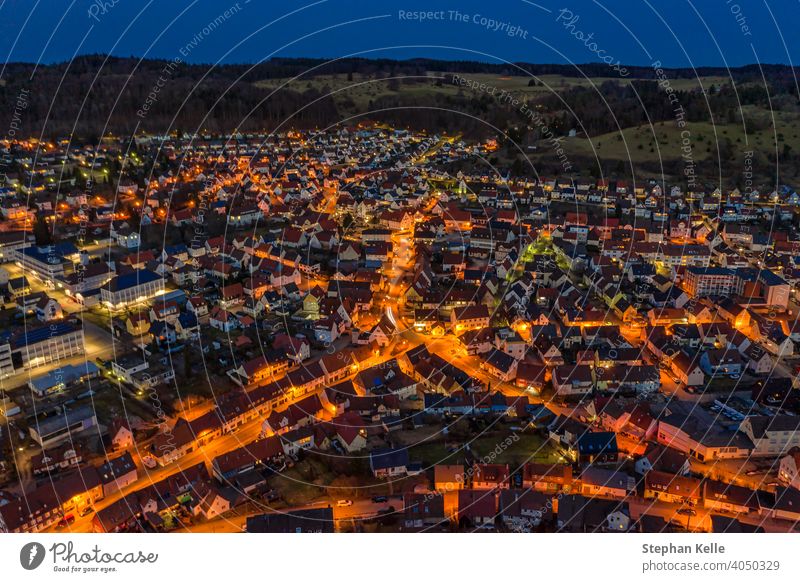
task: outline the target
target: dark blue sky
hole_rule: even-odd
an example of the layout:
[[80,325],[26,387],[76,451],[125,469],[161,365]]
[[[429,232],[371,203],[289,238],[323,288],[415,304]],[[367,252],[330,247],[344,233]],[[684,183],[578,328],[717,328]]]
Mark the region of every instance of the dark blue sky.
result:
[[[598,62],[602,57],[627,64],[647,65],[658,59],[666,66],[736,66],[755,62],[800,64],[800,0],[565,0],[433,1],[279,0],[43,0],[0,0],[0,56],[4,61],[53,62],[69,60],[74,54],[109,53],[119,56],[180,58],[191,63],[252,63],[274,56],[336,57],[359,53],[365,57],[411,58],[424,57],[495,62],[501,60],[541,63]],[[439,11],[436,20],[420,22],[407,14],[418,10]]]

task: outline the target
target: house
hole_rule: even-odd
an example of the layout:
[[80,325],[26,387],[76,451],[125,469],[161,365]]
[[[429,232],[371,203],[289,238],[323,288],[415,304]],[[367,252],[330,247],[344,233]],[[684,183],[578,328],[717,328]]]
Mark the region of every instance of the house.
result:
[[653,470],[645,473],[644,498],[671,503],[696,505],[702,499],[702,480]]
[[309,342],[304,338],[293,336],[283,333],[277,334],[273,340],[273,349],[285,352],[287,357],[294,362],[299,363],[309,358],[311,354]]
[[498,499],[498,511],[506,528],[511,532],[527,533],[532,531],[544,523],[552,520],[554,503],[551,497],[540,492],[528,489],[508,489],[500,491]]
[[135,482],[138,478],[138,471],[130,452],[125,452],[124,454],[114,459],[107,461],[98,467],[98,473],[102,484],[103,496],[107,497],[114,493]]
[[481,356],[481,362],[480,367],[485,370],[492,376],[502,381],[509,382],[515,379],[519,360],[504,352],[493,348],[489,353]]
[[581,494],[587,497],[595,497],[623,499],[629,495],[636,492],[636,481],[633,477],[622,471],[613,470],[600,468],[595,466],[590,466],[585,468],[580,477]]
[[743,357],[747,363],[746,368],[756,375],[767,375],[773,370],[774,366],[772,357],[768,352],[755,343],[747,347],[743,353]]
[[481,490],[488,489],[508,489],[510,485],[509,482],[510,473],[508,464],[475,464],[473,468],[472,479],[472,488]]
[[180,314],[180,310],[177,302],[173,300],[169,301],[165,301],[159,297],[153,304],[150,310],[149,315],[151,322],[166,322],[172,324],[174,324]]
[[108,431],[109,436],[111,440],[112,447],[116,450],[129,448],[134,445],[133,433],[127,420],[122,417],[115,417],[111,422]]
[[209,323],[211,327],[219,330],[225,333],[229,333],[239,326],[239,321],[234,313],[218,306],[215,306],[212,311],[209,319]]
[[[333,420],[332,424],[335,428],[335,435],[339,443],[347,453],[355,453],[364,449],[367,445],[367,426],[359,414],[353,411],[350,411],[338,416]],[[390,468],[386,466],[387,476],[390,476]]]
[[617,500],[607,500],[575,494],[563,496],[559,499],[557,509],[557,531],[562,532],[586,533],[605,532],[627,532],[631,526],[630,510],[627,503]]
[[748,416],[740,423],[739,431],[748,437],[755,447],[752,452],[752,456],[759,456],[778,457],[787,453],[795,447],[800,446],[800,417],[783,414],[777,414],[773,416]]
[[792,449],[789,453],[782,457],[780,462],[778,475],[781,480],[785,483],[796,489],[800,490],[800,449]]
[[777,487],[775,494],[775,502],[770,512],[763,512],[777,519],[785,519],[794,522],[800,521],[800,491],[794,488]]
[[234,370],[230,370],[228,374],[234,382],[245,386],[257,384],[283,375],[288,369],[288,359],[278,352],[274,350],[247,361]]
[[590,394],[594,387],[594,379],[592,366],[584,364],[577,365],[561,365],[554,368],[552,375],[552,381],[555,392],[557,396],[565,397],[584,396]]
[[540,365],[521,362],[517,367],[517,374],[514,382],[517,387],[537,395],[540,393],[544,385],[544,381],[546,368]]
[[703,353],[700,359],[700,366],[704,373],[711,376],[726,376],[734,378],[738,378],[743,372],[743,363],[742,358],[738,351],[720,348],[708,350]]
[[250,443],[213,458],[211,464],[213,476],[222,483],[253,471],[258,468],[283,458],[284,452],[280,439],[276,434]]
[[585,432],[577,438],[577,449],[579,460],[583,463],[599,464],[612,463],[616,463],[618,456],[617,435],[613,432]]
[[212,519],[229,511],[232,507],[237,495],[235,491],[231,488],[220,489],[217,485],[209,481],[203,481],[196,486],[192,491],[192,504],[191,511],[194,516],[201,516],[208,520]]
[[463,489],[465,485],[465,473],[463,465],[440,465],[438,464],[434,466],[434,488],[439,492],[453,491]]
[[682,383],[687,386],[702,386],[705,382],[705,373],[700,363],[700,359],[689,355],[683,351],[678,351],[669,362],[670,367],[673,372]]
[[497,514],[497,493],[495,489],[482,490],[470,489],[463,489],[458,491],[458,503],[457,516],[459,525],[464,528],[471,529],[493,528]]
[[369,343],[374,343],[381,347],[388,345],[392,339],[396,330],[395,325],[390,321],[388,317],[384,314],[376,325],[372,329],[369,333]]
[[634,467],[635,473],[643,475],[651,470],[657,470],[677,475],[685,476],[689,474],[691,466],[688,455],[676,449],[656,444],[650,443],[645,451],[644,455],[635,461]]
[[333,510],[330,506],[325,508],[296,510],[285,512],[269,513],[247,517],[245,529],[248,533],[334,533],[334,521]]
[[43,322],[48,322],[60,319],[63,317],[63,312],[60,303],[55,299],[43,294],[43,296],[38,300],[34,306],[34,312],[37,318],[38,319]]
[[126,329],[131,336],[136,337],[142,337],[150,331],[151,320],[149,314],[144,311],[131,314],[126,321]]
[[83,460],[84,450],[80,445],[69,443],[65,443],[57,447],[45,450],[31,457],[31,468],[34,476],[39,476],[45,474],[56,473],[78,467]]
[[459,335],[466,331],[481,329],[489,326],[490,319],[489,308],[484,305],[473,305],[453,309],[451,313],[451,330],[455,335]]
[[573,483],[573,474],[571,465],[565,464],[548,464],[526,463],[523,467],[523,486],[538,491],[551,494],[568,493],[571,491]]
[[416,530],[435,527],[445,523],[449,520],[445,517],[444,498],[442,495],[433,495],[417,493],[406,493],[403,497],[403,528],[411,530]]
[[752,489],[718,481],[707,479],[703,482],[703,506],[710,510],[745,515],[751,512],[758,513],[761,508],[757,492]]
[[316,445],[317,440],[315,439],[316,433],[315,427],[311,425],[307,425],[279,434],[278,437],[280,439],[283,450],[286,455],[296,455],[303,450],[308,450],[312,448]]
[[48,479],[46,483],[27,491],[19,496],[3,495],[0,507],[0,521],[5,531],[17,533],[27,533],[38,532],[54,525],[65,516],[73,512],[79,512],[91,507],[103,498],[102,485],[96,468],[90,466],[80,468],[59,479]]
[[374,476],[381,479],[394,477],[406,474],[409,461],[408,449],[404,448],[382,448],[371,451],[369,456],[370,468]]

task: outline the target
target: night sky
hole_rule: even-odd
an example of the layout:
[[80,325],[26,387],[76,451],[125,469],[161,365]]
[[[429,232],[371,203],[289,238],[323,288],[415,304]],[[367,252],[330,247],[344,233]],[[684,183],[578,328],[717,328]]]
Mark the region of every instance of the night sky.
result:
[[[125,0],[0,0],[0,52],[3,60],[48,63],[65,61],[77,54],[104,53],[127,57],[176,58],[184,49],[183,60],[194,63],[253,63],[276,56],[332,58],[353,55],[402,59],[420,57],[494,62],[573,63],[598,62],[603,58],[635,65],[649,65],[658,60],[666,66],[737,66],[756,62],[794,64],[800,62],[800,0],[694,0],[565,0],[450,1],[255,0]],[[421,10],[437,11],[433,19],[421,22],[408,13]]]

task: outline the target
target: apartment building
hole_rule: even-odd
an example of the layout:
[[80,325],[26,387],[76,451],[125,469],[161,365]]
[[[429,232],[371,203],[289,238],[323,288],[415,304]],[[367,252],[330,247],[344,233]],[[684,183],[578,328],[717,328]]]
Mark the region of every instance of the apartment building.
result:
[[730,296],[731,294],[738,293],[737,286],[738,278],[734,270],[725,268],[703,267],[691,267],[686,270],[686,276],[685,281],[686,291],[693,297],[701,297],[717,295],[724,296]]

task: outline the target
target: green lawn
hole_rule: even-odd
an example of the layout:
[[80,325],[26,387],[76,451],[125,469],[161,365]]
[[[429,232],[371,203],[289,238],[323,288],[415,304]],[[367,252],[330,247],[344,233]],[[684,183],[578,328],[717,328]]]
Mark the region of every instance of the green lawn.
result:
[[746,119],[757,120],[767,127],[755,131],[751,126],[746,132],[738,116],[734,123],[720,122],[687,122],[685,127],[679,127],[673,120],[634,127],[598,136],[591,139],[576,137],[564,141],[564,148],[571,154],[620,160],[649,161],[680,159],[688,136],[693,160],[718,159],[718,146],[724,150],[727,141],[740,158],[743,150],[775,152],[776,144],[780,151],[786,143],[795,153],[800,147],[800,114],[782,111],[770,112],[750,106],[744,108]]
[[461,449],[451,453],[445,446],[444,441],[427,442],[419,445],[413,445],[409,446],[409,456],[412,462],[421,462],[426,469],[437,464],[454,464],[463,463],[465,459],[465,451]]
[[[480,90],[476,88],[464,87],[444,80],[451,73],[429,72],[427,79],[420,82],[405,82],[399,80],[390,87],[390,82],[381,79],[389,76],[388,73],[379,73],[377,78],[355,73],[350,81],[345,74],[322,75],[294,80],[289,78],[269,79],[256,82],[257,86],[268,89],[280,88],[303,92],[313,87],[320,91],[327,88],[326,93],[332,93],[333,99],[340,104],[350,105],[354,110],[363,110],[371,101],[386,95],[400,95],[415,99],[422,99],[437,95],[448,96]],[[635,80],[631,78],[605,77],[590,78],[578,77],[564,77],[557,75],[544,75],[537,77],[539,83],[534,87],[527,85],[532,78],[526,75],[506,76],[486,73],[478,74],[465,73],[459,75],[472,84],[496,88],[496,92],[505,91],[522,100],[568,90],[574,87],[599,87],[603,82],[611,81],[626,85]],[[701,77],[699,81],[695,79],[675,79],[670,82],[676,91],[698,89],[701,83],[706,88],[712,84],[721,85],[730,83],[729,79],[722,77]],[[441,84],[437,85],[437,79],[442,79]]]
[[312,502],[326,495],[326,485],[332,481],[334,476],[323,463],[315,458],[305,459],[271,479],[272,486],[289,506],[304,505]]
[[560,462],[561,458],[546,439],[538,435],[530,433],[515,433],[519,439],[503,450],[505,439],[511,435],[504,433],[496,435],[489,435],[478,439],[471,444],[472,451],[479,458],[491,457],[490,462],[503,464],[507,463],[514,469],[527,462],[554,464]]
[[[530,433],[516,433],[518,439],[506,447],[503,443],[507,437],[514,438],[510,432],[498,431],[478,438],[469,442],[473,454],[480,459],[491,456],[490,462],[499,463],[508,463],[516,467],[525,462],[552,463],[557,463],[561,461],[561,457],[557,454],[547,440],[540,436]],[[422,462],[424,467],[428,467],[438,464],[454,464],[463,463],[467,455],[461,444],[455,452],[450,452],[445,446],[444,441],[435,441],[409,447],[409,456],[412,461]],[[500,445],[499,453],[492,453]]]

